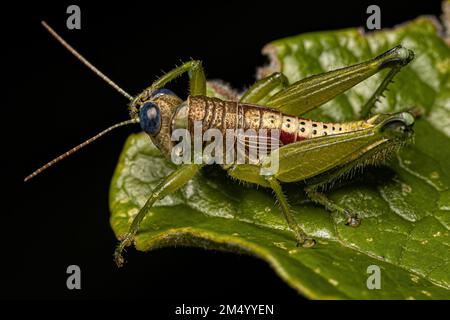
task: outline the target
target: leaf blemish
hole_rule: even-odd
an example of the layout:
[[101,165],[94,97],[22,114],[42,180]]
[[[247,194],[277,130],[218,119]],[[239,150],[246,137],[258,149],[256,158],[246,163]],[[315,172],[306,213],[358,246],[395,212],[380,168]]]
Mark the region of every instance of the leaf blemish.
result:
[[433,237],[440,237],[441,236],[441,232],[438,232],[434,234],[433,233]]
[[339,284],[340,283],[336,280],[331,278],[327,281],[334,286],[338,286]]
[[432,295],[431,293],[425,290],[420,291],[425,295],[429,297],[433,296]]
[[437,171],[433,171],[430,175],[430,178],[433,179],[439,179],[440,177],[439,173]]
[[273,243],[275,246],[284,250],[287,250],[287,248],[285,244],[285,242],[273,242]]
[[137,215],[139,211],[140,210],[136,208],[132,208],[134,209],[130,209],[128,212],[128,216],[130,217],[133,217]]

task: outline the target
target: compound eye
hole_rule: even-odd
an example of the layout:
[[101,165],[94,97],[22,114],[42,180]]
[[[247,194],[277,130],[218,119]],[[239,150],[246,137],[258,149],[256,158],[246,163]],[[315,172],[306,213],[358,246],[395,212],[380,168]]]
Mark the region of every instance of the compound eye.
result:
[[154,98],[165,94],[173,96],[178,96],[172,91],[168,89],[162,88],[160,89],[158,89],[153,92],[152,93],[150,97],[150,98]]
[[139,115],[140,123],[142,130],[151,135],[156,135],[159,131],[161,127],[161,121],[160,108],[156,104],[151,102],[148,102],[141,106],[139,111]]

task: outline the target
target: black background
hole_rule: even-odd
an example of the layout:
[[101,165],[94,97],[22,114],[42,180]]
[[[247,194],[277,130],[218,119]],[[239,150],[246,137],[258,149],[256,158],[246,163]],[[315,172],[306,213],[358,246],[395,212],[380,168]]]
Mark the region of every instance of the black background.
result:
[[[83,66],[41,27],[40,21],[45,20],[88,59],[131,94],[137,93],[153,81],[164,70],[169,70],[181,60],[192,58],[203,60],[208,78],[221,78],[240,90],[254,82],[255,69],[268,61],[259,53],[264,44],[276,39],[305,32],[363,26],[367,18],[366,9],[369,4],[378,4],[382,11],[382,28],[391,27],[422,14],[440,15],[440,1],[313,1],[307,5],[302,1],[244,2],[186,2],[160,1],[91,3],[61,1],[57,3],[21,4],[2,7],[3,61],[7,79],[6,104],[2,106],[3,166],[2,219],[3,243],[1,297],[19,299],[140,298],[162,301],[153,307],[170,312],[176,303],[204,302],[215,303],[293,303],[299,300],[298,294],[276,276],[266,263],[253,257],[185,248],[171,248],[145,253],[128,250],[126,267],[118,270],[111,259],[116,242],[109,223],[108,194],[110,180],[126,136],[139,128],[121,128],[24,185],[21,179],[37,167],[113,123],[127,119],[127,101]],[[80,265],[82,272],[82,290],[66,290],[66,267],[72,264]],[[66,30],[66,7],[73,3],[81,6],[81,30]],[[171,88],[182,96],[186,94],[186,78],[181,78]]]

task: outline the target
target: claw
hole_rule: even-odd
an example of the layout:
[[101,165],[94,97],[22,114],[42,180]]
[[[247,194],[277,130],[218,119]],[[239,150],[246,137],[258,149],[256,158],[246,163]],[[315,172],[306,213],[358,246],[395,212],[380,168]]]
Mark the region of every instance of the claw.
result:
[[125,261],[122,255],[122,253],[125,248],[126,247],[131,245],[133,237],[131,234],[127,234],[124,236],[120,237],[121,240],[114,253],[114,260],[118,268],[122,267]]
[[299,247],[300,245],[305,248],[310,248],[315,246],[316,242],[313,238],[307,236],[306,234],[302,233],[301,234],[297,234],[296,239],[297,237],[296,246]]
[[312,238],[306,238],[303,243],[302,246],[305,248],[311,248],[315,246],[316,245],[316,241]]
[[114,260],[118,268],[122,267],[125,261],[121,253],[122,250],[116,249],[114,253]]
[[346,223],[346,225],[353,227],[358,227],[361,223],[361,221],[356,215],[348,214],[348,219]]

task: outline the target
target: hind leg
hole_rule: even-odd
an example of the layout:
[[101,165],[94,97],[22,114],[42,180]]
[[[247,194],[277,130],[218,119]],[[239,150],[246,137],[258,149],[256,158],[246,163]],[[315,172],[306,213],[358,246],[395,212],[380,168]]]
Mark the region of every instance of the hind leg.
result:
[[366,116],[370,111],[376,101],[386,88],[389,83],[395,75],[402,67],[407,65],[414,57],[414,52],[401,46],[398,46],[374,58],[361,63],[305,78],[298,81],[274,95],[267,102],[267,106],[278,109],[282,112],[289,114],[298,116],[318,107],[373,75],[387,68],[391,69],[389,74],[363,108],[362,115]]
[[346,221],[346,225],[354,227],[358,227],[361,222],[360,218],[354,213],[340,206],[327,197],[326,194],[319,192],[315,188],[307,187],[306,186],[305,191],[309,199],[316,203],[321,205],[325,207],[329,211],[333,212],[337,212],[344,217]]

